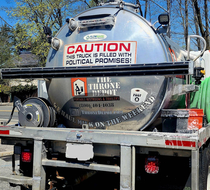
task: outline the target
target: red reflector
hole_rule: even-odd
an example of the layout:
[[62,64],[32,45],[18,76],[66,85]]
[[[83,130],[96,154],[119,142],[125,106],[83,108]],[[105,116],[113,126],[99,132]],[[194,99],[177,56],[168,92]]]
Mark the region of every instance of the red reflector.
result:
[[166,140],[165,143],[167,145],[172,146],[176,146],[191,147],[196,147],[196,142],[191,141],[187,141],[173,140]]
[[0,130],[0,134],[2,134],[9,135],[9,130]]
[[159,171],[159,159],[155,157],[149,157],[145,159],[145,171],[150,174],[157,174]]
[[31,162],[32,158],[32,153],[30,152],[22,152],[22,157],[21,155],[22,161],[23,162]]

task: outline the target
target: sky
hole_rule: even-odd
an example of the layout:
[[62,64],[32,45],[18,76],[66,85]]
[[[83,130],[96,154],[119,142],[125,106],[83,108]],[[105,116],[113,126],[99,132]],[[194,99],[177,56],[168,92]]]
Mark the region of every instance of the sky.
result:
[[[7,16],[7,13],[6,12],[1,10],[3,7],[9,7],[7,8],[12,7],[16,6],[15,5],[15,2],[12,0],[0,0],[0,16],[9,24],[13,26],[13,25],[17,22],[12,19],[8,17],[10,16]],[[3,23],[1,22],[0,22],[1,25]]]
[[[15,18],[10,18],[7,14],[6,12],[1,10],[3,7],[7,7],[7,8],[11,7],[15,7],[16,3],[15,5],[15,0],[0,0],[0,17],[2,17],[9,25],[14,26],[17,22],[18,21],[13,19]],[[161,9],[153,3],[150,4],[154,6],[152,7],[155,7],[157,12],[158,12],[158,14],[163,12],[163,10]],[[181,41],[181,44],[184,43],[184,39],[182,35],[180,36],[179,35],[178,37],[180,37],[179,41],[179,44]],[[158,15],[156,14],[155,13],[156,17],[155,15],[155,21],[154,18],[151,18],[153,20],[152,23],[157,20]],[[167,7],[166,4],[166,3],[163,6],[163,3],[159,3],[161,5],[165,8]],[[164,0],[156,0],[154,1],[158,3],[159,2],[164,2],[162,1]],[[0,19],[0,26],[5,23]],[[176,34],[176,39],[173,38],[173,40],[177,40],[177,37],[177,36]],[[177,27],[177,24],[176,27],[178,29],[180,29],[180,27]],[[148,18],[146,19],[150,20],[150,18]],[[175,29],[173,28],[172,30],[174,31]],[[128,0],[124,0],[125,2]],[[141,2],[143,2],[142,0]],[[147,16],[149,17],[149,15]],[[165,2],[167,1],[164,1]],[[178,31],[179,33],[179,30]]]

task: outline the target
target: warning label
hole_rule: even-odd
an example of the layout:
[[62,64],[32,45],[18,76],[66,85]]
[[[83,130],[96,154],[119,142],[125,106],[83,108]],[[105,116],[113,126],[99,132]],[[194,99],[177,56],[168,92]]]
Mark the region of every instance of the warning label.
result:
[[71,78],[72,94],[72,96],[84,95],[87,96],[87,78]]
[[77,66],[81,65],[82,66],[87,65],[85,66],[102,65],[106,65],[127,64],[135,64],[136,62],[136,56],[137,42],[135,41],[124,41],[118,42],[111,41],[113,42],[109,42],[105,41],[107,42],[94,42],[80,43],[67,45],[64,47],[64,51],[63,66]]

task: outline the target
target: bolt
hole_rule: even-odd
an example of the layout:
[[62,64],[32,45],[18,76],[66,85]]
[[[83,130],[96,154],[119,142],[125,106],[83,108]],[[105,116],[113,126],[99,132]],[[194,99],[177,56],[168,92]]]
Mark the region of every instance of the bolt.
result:
[[77,139],[80,139],[82,136],[82,134],[78,134],[76,135]]

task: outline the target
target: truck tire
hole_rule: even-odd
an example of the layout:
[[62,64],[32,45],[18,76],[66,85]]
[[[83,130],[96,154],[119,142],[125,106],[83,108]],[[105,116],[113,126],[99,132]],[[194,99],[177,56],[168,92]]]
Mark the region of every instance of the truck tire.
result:
[[210,188],[210,144],[209,142],[201,148],[199,156],[200,156],[199,161],[200,168],[199,169],[199,190],[206,190]]

